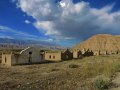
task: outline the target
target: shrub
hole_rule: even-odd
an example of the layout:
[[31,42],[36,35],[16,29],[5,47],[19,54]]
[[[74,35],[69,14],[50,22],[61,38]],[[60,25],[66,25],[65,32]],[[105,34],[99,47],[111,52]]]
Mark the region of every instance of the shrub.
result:
[[100,75],[96,77],[93,82],[93,87],[94,85],[95,90],[107,90],[110,83],[110,79],[104,76],[104,75]]
[[120,71],[120,63],[118,63],[114,65],[115,72],[116,72]]
[[50,70],[52,71],[59,71],[59,69],[54,69],[56,68],[52,69]]
[[69,67],[70,68],[78,68],[78,65],[74,64],[70,64]]

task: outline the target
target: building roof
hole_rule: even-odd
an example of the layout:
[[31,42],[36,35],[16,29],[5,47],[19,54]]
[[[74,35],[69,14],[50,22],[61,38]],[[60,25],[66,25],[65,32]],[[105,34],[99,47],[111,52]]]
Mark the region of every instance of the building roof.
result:
[[19,53],[21,54],[25,51],[29,49],[30,48],[32,47],[28,47],[24,49]]
[[59,53],[63,51],[59,50],[47,50],[44,52],[49,53]]
[[[69,49],[63,49],[65,50],[50,50],[44,51],[47,53],[63,53],[67,51]],[[69,50],[69,51],[70,51],[71,50]]]
[[10,49],[2,50],[3,53],[8,54],[12,53],[15,54],[21,54],[25,51],[29,49],[31,47],[28,47],[24,49]]

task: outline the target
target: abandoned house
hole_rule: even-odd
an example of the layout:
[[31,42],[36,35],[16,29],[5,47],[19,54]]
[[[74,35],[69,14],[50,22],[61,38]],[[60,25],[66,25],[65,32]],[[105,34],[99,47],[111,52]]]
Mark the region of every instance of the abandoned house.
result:
[[40,63],[44,61],[44,59],[42,55],[38,49],[31,47],[29,47],[22,50],[18,51],[8,51],[8,50],[4,52],[2,52],[2,64],[4,64],[10,66],[14,65],[29,64],[36,63]]
[[96,56],[97,55],[105,55],[118,54],[120,52],[118,51],[106,50],[93,50],[92,52],[94,53],[92,54]]
[[76,49],[74,50],[73,51],[73,58],[75,59],[79,59],[83,57],[81,56],[83,56],[81,51]]
[[85,56],[93,56],[94,55],[93,51],[88,49],[89,50],[85,51],[86,52],[82,55]]
[[107,53],[107,50],[100,50],[100,55],[107,55],[108,51]]
[[83,56],[93,56],[94,54],[92,50],[88,49],[84,49],[82,50],[81,51]]
[[112,51],[109,50],[108,52],[107,50],[107,54],[111,55],[112,54],[118,54],[120,52],[116,50],[117,51],[110,50]]
[[94,49],[93,54],[96,56],[100,55],[100,50],[95,50]]
[[73,53],[69,50],[68,49],[63,51],[57,50],[45,51],[45,55],[44,53],[45,57],[45,60],[50,61],[56,61],[69,60],[73,59]]

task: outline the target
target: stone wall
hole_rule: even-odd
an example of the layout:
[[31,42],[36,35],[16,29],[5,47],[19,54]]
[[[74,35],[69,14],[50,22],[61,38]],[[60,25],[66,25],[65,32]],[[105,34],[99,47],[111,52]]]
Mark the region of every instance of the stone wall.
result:
[[72,60],[73,58],[73,53],[68,50],[67,49],[64,53],[63,51],[61,55],[63,56],[61,56],[62,60]]
[[12,61],[13,64],[26,64],[39,63],[44,62],[44,60],[41,55],[39,50],[36,50],[35,48],[31,48],[25,51],[19,55],[19,53],[17,56],[17,54],[13,56]]
[[61,52],[45,52],[45,60],[50,61],[61,61]]
[[13,53],[8,53],[10,54],[2,54],[2,59],[1,63],[5,65],[9,66],[13,65],[11,63],[12,56],[11,58],[12,54]]
[[82,56],[83,56],[81,51],[73,51],[73,58],[77,59],[78,58],[82,58]]

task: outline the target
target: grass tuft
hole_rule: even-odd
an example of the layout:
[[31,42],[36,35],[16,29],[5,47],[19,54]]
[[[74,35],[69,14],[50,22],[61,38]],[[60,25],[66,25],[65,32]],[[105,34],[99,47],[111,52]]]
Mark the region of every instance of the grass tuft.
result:
[[120,63],[116,63],[115,65],[114,63],[114,68],[115,72],[119,72],[120,70]]
[[79,66],[75,64],[71,64],[70,63],[69,68],[78,68]]
[[110,83],[110,79],[104,76],[104,75],[100,75],[96,77],[93,82],[93,87],[94,85],[95,90],[108,90],[108,87]]

